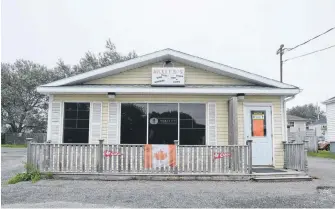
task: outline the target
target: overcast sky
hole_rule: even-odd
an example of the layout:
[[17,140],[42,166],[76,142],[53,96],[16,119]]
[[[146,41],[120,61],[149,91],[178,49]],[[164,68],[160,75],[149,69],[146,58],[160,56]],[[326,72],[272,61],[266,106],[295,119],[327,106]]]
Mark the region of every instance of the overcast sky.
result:
[[[252,1],[248,0],[242,1],[233,0],[229,1],[175,1],[171,0],[165,1],[154,0],[150,1],[70,0],[57,0],[53,1],[39,0],[2,0],[1,17],[1,62],[13,62],[19,58],[28,59],[50,67],[54,67],[58,59],[62,58],[67,64],[76,64],[87,50],[97,53],[104,50],[105,41],[110,38],[120,52],[125,53],[134,50],[140,55],[166,48],[170,48],[232,66],[271,78],[279,80],[279,57],[275,54],[281,43],[288,47],[292,47],[335,26],[335,0],[308,0]],[[335,95],[335,47],[326,51],[290,61],[284,64],[284,82],[298,86],[303,90],[288,106],[298,105],[321,102]],[[314,41],[284,55],[284,59],[296,56],[330,46],[335,44],[335,30]]]

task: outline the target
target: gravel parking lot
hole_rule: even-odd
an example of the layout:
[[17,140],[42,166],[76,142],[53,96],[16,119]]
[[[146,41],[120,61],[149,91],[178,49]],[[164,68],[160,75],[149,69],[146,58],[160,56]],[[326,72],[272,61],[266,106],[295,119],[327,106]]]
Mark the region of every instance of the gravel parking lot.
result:
[[[311,182],[279,183],[228,182],[198,181],[133,181],[74,181],[52,180],[43,180],[33,184],[29,182],[24,182],[13,185],[4,185],[2,188],[2,207],[87,207],[111,207],[115,208],[136,207],[326,207],[331,208],[335,207],[335,182],[329,180],[334,179],[335,167],[331,167],[335,161],[329,161],[326,159],[313,159],[310,160],[310,170],[312,176],[319,175],[320,179],[317,179]],[[326,166],[325,172],[320,172],[322,165]]]

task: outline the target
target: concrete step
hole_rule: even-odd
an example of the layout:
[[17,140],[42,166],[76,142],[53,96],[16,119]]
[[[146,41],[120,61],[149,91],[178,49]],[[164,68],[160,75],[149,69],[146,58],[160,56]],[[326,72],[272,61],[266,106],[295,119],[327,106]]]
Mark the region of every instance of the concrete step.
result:
[[261,182],[289,182],[306,181],[312,181],[312,178],[309,176],[274,176],[268,177],[269,176],[265,177],[257,177],[251,178],[252,181]]

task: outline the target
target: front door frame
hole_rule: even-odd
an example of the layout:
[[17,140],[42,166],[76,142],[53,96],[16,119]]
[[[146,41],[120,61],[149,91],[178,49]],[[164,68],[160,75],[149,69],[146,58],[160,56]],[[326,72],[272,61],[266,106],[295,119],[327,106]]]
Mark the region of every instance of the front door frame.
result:
[[261,103],[259,102],[247,102],[243,103],[243,109],[244,131],[243,129],[244,135],[244,141],[245,143],[247,139],[247,135],[246,128],[248,124],[246,123],[249,121],[247,121],[245,116],[246,112],[246,108],[249,107],[268,107],[270,108],[271,124],[271,137],[270,135],[272,142],[272,166],[276,165],[275,164],[275,158],[274,139],[273,135],[274,131],[274,125],[273,108],[273,104],[268,102]]

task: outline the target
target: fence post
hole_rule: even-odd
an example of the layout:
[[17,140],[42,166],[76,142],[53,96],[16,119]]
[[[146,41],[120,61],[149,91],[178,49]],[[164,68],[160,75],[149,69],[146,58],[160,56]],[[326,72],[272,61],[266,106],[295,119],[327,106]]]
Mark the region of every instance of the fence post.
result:
[[99,147],[98,162],[98,172],[101,173],[103,172],[103,141],[104,141],[103,139],[99,139]]
[[246,141],[248,148],[248,173],[251,174],[252,174],[252,140],[248,140]]
[[288,154],[286,144],[288,143],[286,141],[282,141],[283,145],[284,155],[284,163],[283,168],[286,169],[287,169],[287,163],[288,159],[287,154]]
[[176,151],[176,165],[174,171],[175,174],[178,174],[178,162],[179,164],[178,159],[178,140],[174,140],[175,147]]
[[306,140],[303,141],[304,145],[304,170],[307,174],[308,168],[308,161],[307,157],[308,147],[308,141]]
[[27,144],[27,161],[26,170],[28,174],[29,170],[29,169],[32,163],[31,160],[32,162],[32,153],[31,146],[32,138],[26,138]]

